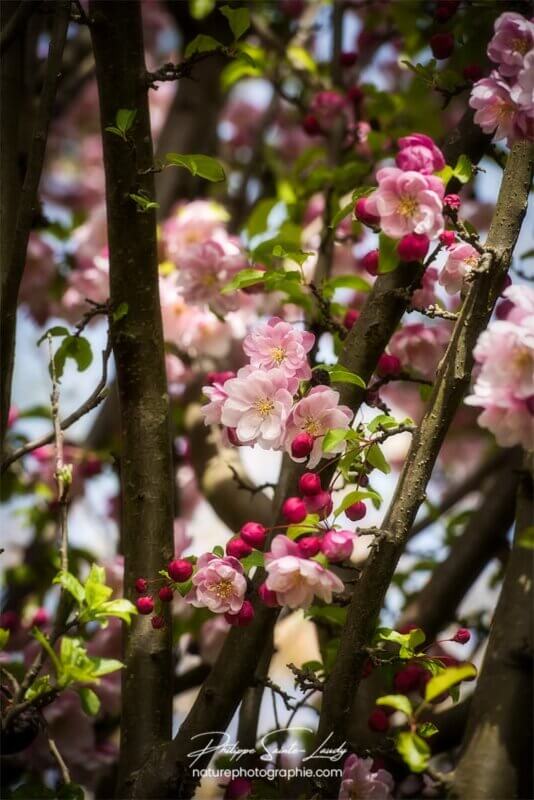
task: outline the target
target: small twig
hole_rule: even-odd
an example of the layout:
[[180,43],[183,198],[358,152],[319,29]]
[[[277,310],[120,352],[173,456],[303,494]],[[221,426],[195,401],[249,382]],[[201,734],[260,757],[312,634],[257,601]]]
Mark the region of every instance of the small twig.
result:
[[[61,430],[65,431],[86,414],[101,403],[107,394],[106,389],[108,364],[112,349],[111,342],[108,335],[108,340],[105,348],[102,354],[102,375],[99,383],[93,392],[81,406],[61,422]],[[20,458],[36,449],[51,443],[54,439],[54,430],[22,446],[9,455],[2,463],[0,473],[4,473],[9,466]]]
[[65,762],[62,757],[56,745],[54,740],[47,733],[47,739],[49,748],[52,755],[56,761],[58,765],[62,778],[63,783],[66,785],[70,784],[71,782],[70,774]]
[[415,308],[408,309],[409,313],[413,312],[417,312],[426,316],[432,319],[435,318],[441,318],[450,321],[457,321],[459,314],[452,312],[450,312],[435,305],[429,305],[428,307],[422,308]]
[[323,691],[324,687],[324,682],[317,678],[315,674],[312,670],[298,668],[294,663],[289,663],[287,666],[295,676],[295,682],[302,690],[307,691],[312,689],[315,691]]
[[270,482],[266,482],[257,486],[252,486],[244,480],[239,474],[237,470],[234,465],[228,463],[228,467],[232,473],[234,481],[235,481],[239,488],[249,492],[253,495],[263,491],[264,489],[269,488],[274,489],[277,485]]
[[192,70],[195,65],[209,57],[218,54],[227,54],[224,48],[218,48],[213,50],[194,53],[179,64],[174,64],[170,62],[165,63],[161,68],[153,72],[146,72],[146,81],[149,88],[156,88],[155,83],[162,82],[179,80],[183,78],[192,79]]
[[257,680],[257,684],[262,685],[270,689],[273,694],[279,695],[282,699],[284,703],[285,707],[288,711],[293,711],[295,708],[291,695],[286,692],[277,684],[267,677],[261,680]]
[[59,505],[59,541],[61,568],[64,572],[68,572],[68,502],[69,490],[72,478],[72,466],[64,464],[64,437],[59,415],[59,401],[60,397],[53,351],[52,338],[49,333],[48,337],[50,358],[50,366],[52,382],[51,403],[51,410],[54,429],[55,457],[55,477],[57,484],[57,498]]
[[414,376],[402,370],[398,375],[389,375],[378,379],[368,387],[368,392],[376,392],[385,385],[396,381],[409,382],[424,385],[432,386],[433,382],[427,379]]

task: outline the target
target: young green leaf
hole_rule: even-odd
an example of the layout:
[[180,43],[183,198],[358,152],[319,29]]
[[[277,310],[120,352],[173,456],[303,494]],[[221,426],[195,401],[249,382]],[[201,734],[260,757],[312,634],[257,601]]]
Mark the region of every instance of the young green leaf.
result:
[[245,7],[233,8],[229,6],[223,6],[220,10],[222,14],[226,17],[235,40],[240,39],[250,26],[250,17],[248,8]]
[[365,381],[358,375],[338,364],[331,366],[327,366],[326,368],[330,374],[331,380],[335,383],[347,383],[355,385],[361,388],[366,388]]
[[9,630],[4,628],[0,628],[0,650],[4,649],[8,642],[10,637],[10,632]]
[[131,128],[134,122],[137,115],[137,110],[133,109],[119,109],[116,115],[115,123],[118,129],[123,133],[127,133]]
[[377,639],[395,643],[400,645],[399,654],[400,659],[409,659],[415,656],[415,649],[425,641],[425,633],[420,629],[414,629],[405,634],[400,633],[394,630],[387,628],[379,628],[377,632]]
[[186,155],[175,153],[167,153],[165,157],[168,163],[173,166],[183,167],[189,170],[193,176],[198,176],[212,182],[220,182],[226,179],[225,173],[223,167],[217,159],[201,154]]
[[263,282],[266,276],[266,272],[264,271],[251,268],[247,268],[238,273],[222,288],[221,292],[224,294],[228,294],[243,288]]
[[477,674],[476,666],[468,663],[458,667],[451,667],[446,669],[436,676],[430,679],[425,688],[425,701],[430,702],[443,693],[465,680],[469,680],[475,678]]
[[94,691],[87,687],[79,687],[78,692],[82,707],[85,713],[90,716],[96,716],[100,708],[100,700]]
[[322,446],[323,452],[329,452],[342,442],[345,441],[349,432],[347,429],[330,429],[326,434],[323,439]]
[[54,356],[54,364],[56,376],[59,380],[62,377],[66,360],[71,357],[76,363],[79,372],[84,371],[91,364],[93,357],[90,343],[85,337],[79,336],[66,336]]
[[196,53],[213,51],[222,48],[222,44],[209,35],[199,34],[187,45],[184,55],[186,59]]
[[428,765],[431,753],[429,746],[422,738],[415,733],[407,731],[404,731],[397,734],[395,738],[395,745],[398,752],[411,771],[416,773],[423,772]]
[[67,328],[63,326],[53,326],[46,331],[37,341],[37,345],[40,345],[48,336],[55,337],[64,336],[68,336],[69,332]]
[[454,175],[460,183],[465,184],[473,177],[473,166],[471,161],[467,155],[463,154],[458,159],[454,171]]
[[85,599],[85,589],[77,578],[70,572],[61,571],[53,578],[53,583],[61,585],[65,590],[71,594],[79,605],[82,605]]
[[366,292],[370,292],[370,284],[363,278],[357,275],[352,275],[348,274],[346,275],[340,275],[329,280],[324,285],[324,289],[332,291],[339,288],[348,288],[357,291]]
[[30,686],[24,696],[24,700],[34,700],[35,698],[52,690],[53,688],[50,678],[50,675],[46,674],[47,675],[39,676]]
[[388,237],[384,234],[380,232],[379,239],[379,264],[378,273],[383,274],[388,273],[396,269],[400,261],[397,251],[397,241]]
[[439,732],[437,726],[430,722],[424,722],[417,726],[417,731],[418,735],[425,739],[430,738]]
[[392,708],[405,714],[409,718],[412,716],[413,710],[411,702],[407,696],[399,694],[400,695],[388,695],[379,697],[376,701],[377,705]]
[[368,449],[366,453],[366,460],[374,467],[385,474],[389,474],[391,472],[391,468],[378,444],[373,444]]

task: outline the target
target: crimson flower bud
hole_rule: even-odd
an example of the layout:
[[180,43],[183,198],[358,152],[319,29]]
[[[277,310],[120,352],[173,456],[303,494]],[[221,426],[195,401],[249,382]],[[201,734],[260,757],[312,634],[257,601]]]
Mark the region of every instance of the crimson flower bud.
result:
[[41,627],[47,624],[50,620],[50,616],[45,608],[38,608],[35,612],[31,622],[32,626]]
[[135,582],[135,589],[138,594],[145,594],[148,588],[148,581],[144,578],[138,578]]
[[406,262],[415,261],[422,261],[428,251],[430,243],[428,237],[424,234],[411,233],[404,236],[399,242],[397,246],[397,251],[402,261]]
[[271,590],[267,587],[266,583],[262,583],[258,589],[258,594],[261,600],[266,606],[271,607],[278,607],[277,596],[275,592]]
[[178,583],[186,581],[189,579],[193,571],[193,567],[191,563],[184,559],[175,559],[168,564],[167,570],[172,580]]
[[370,212],[368,208],[368,199],[365,197],[360,197],[355,203],[354,210],[354,214],[357,220],[358,220],[363,224],[372,227],[378,226],[380,219],[378,216]]
[[461,198],[456,194],[447,194],[443,200],[443,204],[445,208],[450,210],[455,211],[459,210],[461,203]]
[[294,458],[306,458],[311,453],[314,443],[314,438],[308,433],[304,432],[297,435],[293,440],[291,444],[291,453]]
[[387,715],[383,708],[375,708],[371,714],[368,719],[368,725],[370,729],[376,732],[386,732],[389,728],[389,720]]
[[320,477],[318,474],[310,472],[306,472],[299,478],[299,491],[305,496],[313,496],[319,494],[322,490]]
[[241,627],[250,624],[254,617],[254,609],[252,603],[245,599],[240,610],[237,614],[226,613],[225,616],[226,621],[231,625]]
[[483,77],[483,71],[480,65],[473,63],[463,68],[462,73],[464,78],[468,81],[475,82],[479,80]]
[[208,372],[206,377],[209,384],[215,384],[213,383],[224,384],[228,380],[235,377],[236,373],[232,371],[222,371],[220,372],[212,371]]
[[470,631],[464,628],[457,629],[458,630],[453,638],[453,641],[463,645],[470,641],[471,636]]
[[358,56],[357,52],[353,51],[345,51],[340,54],[340,62],[341,66],[346,67],[351,67],[356,63]]
[[325,519],[332,512],[333,504],[332,498],[330,492],[326,491],[322,491],[314,495],[305,497],[304,500],[308,513],[318,513],[321,519]]
[[344,326],[349,330],[351,329],[358,319],[361,313],[355,309],[347,309],[343,321]]
[[401,363],[398,357],[394,355],[384,353],[380,356],[377,368],[377,372],[381,377],[394,376],[398,375],[401,369]]
[[454,38],[452,34],[447,32],[437,33],[431,36],[429,42],[434,57],[438,60],[443,60],[448,58],[452,53],[454,49]]
[[446,247],[449,247],[455,243],[456,239],[456,235],[454,231],[447,230],[442,232],[439,237],[440,243]]
[[168,586],[165,586],[160,589],[158,593],[159,599],[163,602],[172,602],[174,594],[172,588]]
[[224,796],[225,800],[244,800],[249,797],[252,791],[252,784],[250,780],[241,777],[237,777],[230,780],[226,788]]
[[310,558],[316,555],[320,552],[321,548],[321,541],[320,537],[316,536],[308,536],[299,540],[298,543],[299,550],[303,558]]
[[306,134],[310,136],[313,136],[321,134],[321,128],[319,123],[316,117],[311,114],[307,114],[304,118],[302,122],[302,127]]
[[287,522],[291,524],[297,524],[303,521],[306,517],[308,513],[304,500],[298,497],[291,497],[286,499],[282,507],[282,513]]
[[148,596],[144,596],[137,599],[136,604],[137,609],[140,614],[145,615],[151,614],[154,608],[154,602],[152,598]]
[[346,516],[352,521],[356,521],[360,520],[365,517],[367,510],[365,503],[362,501],[358,501],[349,506],[345,511]]
[[237,558],[239,560],[247,556],[251,553],[253,548],[240,537],[236,537],[228,541],[226,545],[226,551],[227,555]]
[[362,257],[361,262],[362,267],[371,275],[373,276],[377,275],[378,271],[379,263],[379,252],[377,249],[369,252],[364,256]]
[[243,525],[240,531],[240,538],[249,545],[255,548],[261,548],[265,541],[267,531],[265,527],[259,523],[251,521]]

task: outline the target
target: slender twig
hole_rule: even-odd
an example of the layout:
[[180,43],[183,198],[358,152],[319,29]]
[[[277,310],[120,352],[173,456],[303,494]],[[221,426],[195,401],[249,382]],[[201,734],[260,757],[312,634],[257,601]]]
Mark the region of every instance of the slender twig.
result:
[[291,695],[283,690],[280,686],[267,677],[267,678],[258,681],[259,684],[264,686],[270,689],[272,693],[280,696],[285,706],[288,711],[293,711],[295,707],[293,703],[293,699]]
[[214,55],[227,54],[226,49],[221,47],[213,50],[194,53],[183,61],[177,64],[170,62],[166,63],[158,70],[151,72],[146,71],[146,79],[148,87],[156,89],[159,88],[155,84],[159,82],[173,81],[185,78],[192,79],[192,70],[195,65]]
[[[102,355],[102,376],[97,386],[91,394],[82,405],[61,422],[61,430],[65,431],[86,414],[99,405],[106,396],[106,388],[108,372],[108,364],[112,349],[111,342],[108,335],[108,341]],[[54,431],[53,431],[27,443],[16,450],[7,457],[3,462],[0,469],[0,475],[13,463],[25,455],[37,449],[50,443],[54,440]]]
[[69,490],[72,478],[72,465],[66,466],[64,462],[64,437],[59,415],[59,404],[60,396],[52,343],[52,337],[49,333],[48,338],[50,357],[50,367],[52,383],[51,400],[51,411],[54,429],[55,459],[55,477],[57,485],[57,498],[59,506],[59,543],[61,568],[63,572],[68,572],[68,504]]
[[266,482],[256,486],[252,486],[239,475],[238,471],[234,465],[228,463],[227,467],[231,470],[234,480],[240,489],[248,491],[253,495],[263,491],[268,488],[273,489],[276,487],[272,482]]
[[318,678],[312,670],[299,668],[294,663],[289,663],[287,666],[295,676],[295,682],[302,690],[307,691],[313,689],[313,691],[323,691],[324,687],[324,683]]
[[432,319],[435,318],[441,318],[450,321],[456,321],[459,315],[458,314],[439,307],[435,305],[429,305],[428,307],[422,308],[413,308],[409,309],[409,312],[416,312],[424,315]]
[[47,735],[48,746],[52,755],[57,763],[61,774],[63,783],[67,785],[71,783],[70,774],[66,764],[61,755],[54,740],[50,735]]

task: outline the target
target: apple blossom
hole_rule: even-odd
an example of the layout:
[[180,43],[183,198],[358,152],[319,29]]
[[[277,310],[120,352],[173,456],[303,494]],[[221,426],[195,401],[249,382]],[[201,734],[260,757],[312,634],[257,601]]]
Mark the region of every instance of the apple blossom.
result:
[[327,386],[313,386],[308,395],[301,399],[294,407],[287,422],[286,437],[286,449],[291,453],[291,444],[295,437],[304,432],[314,437],[314,442],[308,463],[310,468],[316,466],[323,456],[329,458],[344,451],[346,442],[341,442],[326,453],[322,452],[322,444],[324,436],[331,428],[343,428],[348,429],[354,413],[347,407],[339,405],[340,394]]
[[355,536],[352,532],[344,530],[329,530],[324,536],[322,542],[322,551],[329,560],[333,562],[343,561],[349,559],[352,553],[354,546]]
[[289,378],[295,377],[302,381],[312,377],[307,355],[314,345],[315,339],[314,334],[300,330],[277,317],[272,317],[266,325],[256,325],[243,341],[243,349],[253,367],[268,370],[278,368]]
[[237,614],[242,607],[247,584],[241,563],[235,558],[230,556],[218,557],[211,553],[205,553],[198,559],[196,571],[192,578],[192,588],[185,597],[185,601],[198,608],[205,607],[215,613],[225,613]]
[[265,568],[267,572],[267,578],[265,582],[268,589],[275,592],[279,605],[286,605],[292,609],[309,607],[316,596],[327,603],[332,602],[332,593],[343,591],[344,585],[340,579],[315,561],[301,557],[298,544],[282,535],[278,535],[272,540],[270,552],[265,555]]
[[534,23],[517,12],[503,12],[494,23],[494,34],[487,47],[487,52],[490,59],[497,64],[501,75],[507,77],[515,77],[522,67],[525,55],[534,48]]
[[237,246],[228,240],[224,246],[218,241],[212,239],[189,247],[181,253],[178,267],[177,288],[186,301],[197,305],[205,304],[210,305],[216,310],[222,313],[236,307],[236,295],[221,295],[221,289],[238,272],[246,267],[246,260]]
[[405,171],[411,170],[419,172],[423,174],[431,174],[444,168],[445,164],[445,160],[441,151],[435,144],[431,137],[424,134],[416,133],[398,139],[399,151],[395,160],[398,167]]
[[370,212],[379,216],[381,229],[389,236],[398,239],[409,233],[425,234],[430,238],[437,236],[444,230],[442,203],[444,192],[444,183],[433,175],[425,175],[412,170],[404,171],[396,167],[385,167],[377,172],[378,189],[367,198],[367,207]]
[[345,761],[338,800],[393,800],[394,781],[390,773],[384,769],[373,770],[373,758],[363,759],[352,753]]
[[439,284],[443,286],[448,294],[452,295],[461,290],[465,276],[474,267],[476,267],[480,259],[480,255],[476,249],[469,244],[464,242],[460,242],[449,247],[447,260],[442,268],[439,277]]
[[450,327],[445,323],[433,325],[426,325],[422,323],[411,323],[398,329],[391,339],[389,346],[393,354],[397,357],[404,368],[415,372],[428,379],[432,379],[435,374],[436,367],[444,352],[450,337]]

